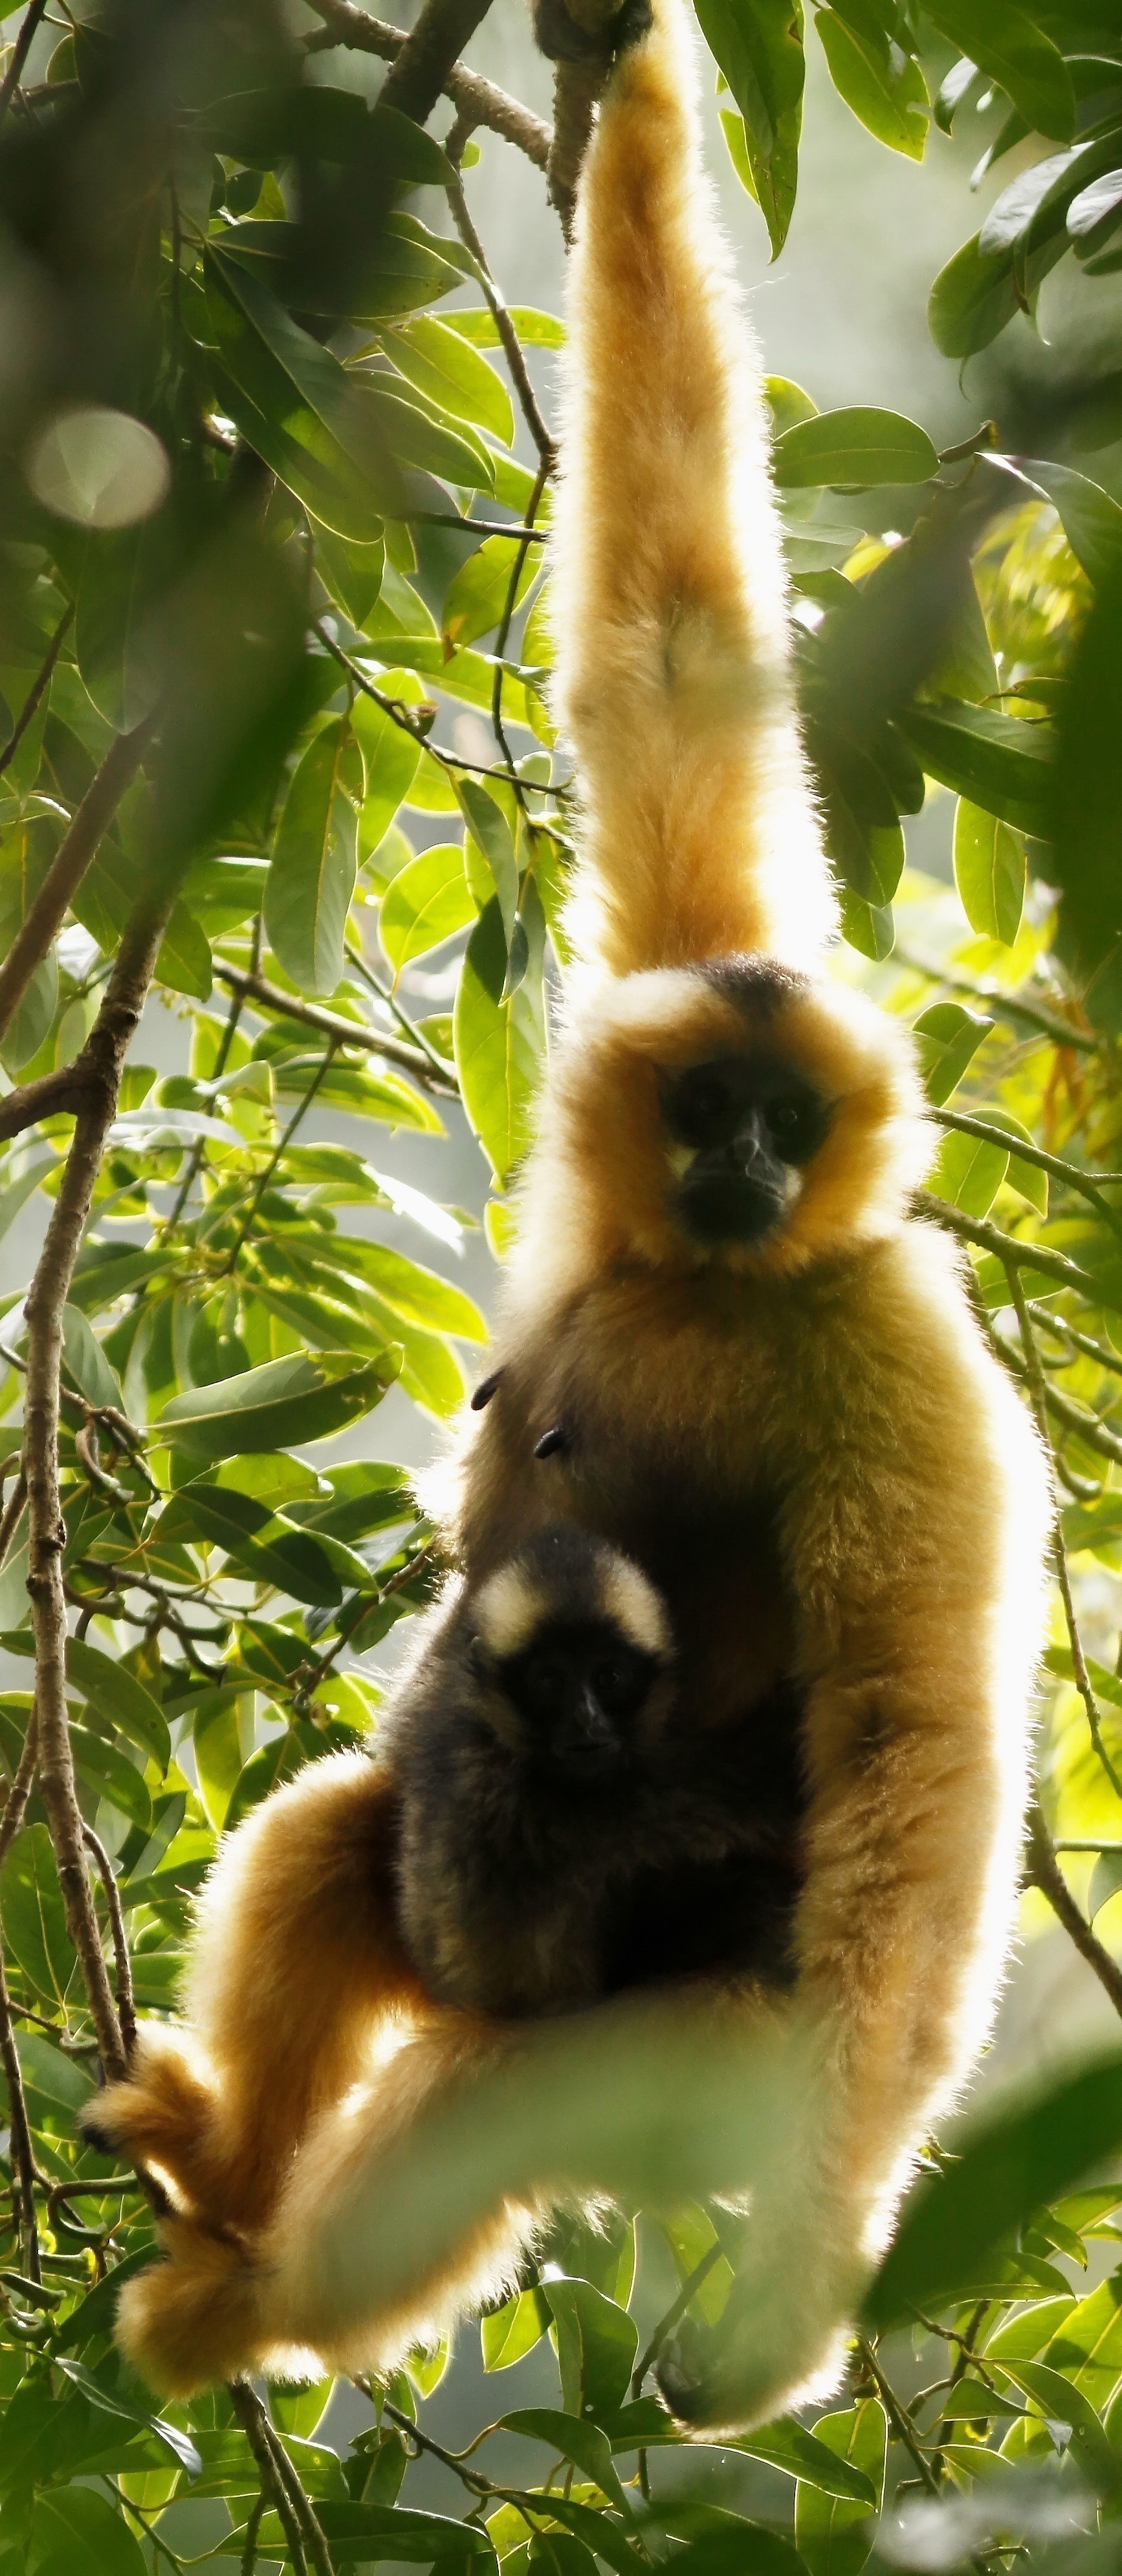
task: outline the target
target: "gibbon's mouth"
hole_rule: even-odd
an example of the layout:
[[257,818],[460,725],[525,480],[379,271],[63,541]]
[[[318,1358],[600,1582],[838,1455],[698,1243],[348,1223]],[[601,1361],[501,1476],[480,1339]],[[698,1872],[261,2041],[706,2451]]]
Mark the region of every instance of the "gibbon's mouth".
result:
[[760,1243],[781,1222],[787,1206],[787,1174],[782,1166],[757,1155],[748,1169],[732,1147],[695,1154],[679,1179],[676,1195],[677,1210],[689,1233],[706,1245],[728,1242],[750,1245]]

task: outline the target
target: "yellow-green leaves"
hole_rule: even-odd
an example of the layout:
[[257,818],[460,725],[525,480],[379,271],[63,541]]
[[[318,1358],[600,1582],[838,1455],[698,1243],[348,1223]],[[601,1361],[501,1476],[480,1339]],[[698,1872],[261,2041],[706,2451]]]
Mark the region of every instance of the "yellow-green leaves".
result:
[[506,613],[517,567],[517,582],[512,603],[515,607],[523,600],[537,573],[541,547],[523,546],[520,540],[491,535],[468,557],[450,582],[445,598],[442,623],[444,634],[450,644],[463,647],[498,627]]
[[856,486],[917,483],[928,479],[938,470],[938,455],[930,438],[920,425],[897,413],[877,408],[851,407],[795,422],[777,438],[773,453],[773,470],[780,489],[831,485]]
[[862,123],[882,144],[917,161],[922,159],[927,138],[930,103],[920,63],[893,43],[870,7],[857,8],[852,0],[840,0],[840,5],[817,11],[815,22],[837,90]]
[[927,0],[927,13],[935,26],[1007,93],[1030,129],[1065,140],[1072,134],[1075,118],[1075,100],[1070,75],[1058,47],[1013,0]]
[[805,71],[802,0],[697,0],[697,15],[707,43],[728,84],[744,123],[745,145],[753,190],[768,225],[773,257],[783,248],[795,201]]
[[1026,865],[1023,841],[1013,828],[963,797],[957,805],[954,834],[954,866],[956,883],[968,921],[974,929],[1011,946],[1019,929],[1025,893]]
[[356,878],[358,810],[363,790],[362,760],[347,716],[326,725],[303,756],[290,783],[276,837],[265,902],[265,924],[270,943],[281,965],[300,989],[313,994],[332,994],[342,977],[346,921]]
[[545,1037],[540,948],[513,994],[503,999],[507,973],[507,946],[499,897],[494,895],[477,922],[468,945],[456,997],[454,1016],[455,1058],[467,1115],[500,1183],[505,1184],[531,1140],[531,1107]]
[[878,2399],[866,2399],[856,2406],[821,2417],[814,2426],[814,2438],[863,2475],[872,2491],[872,2507],[863,2501],[828,2495],[816,2484],[801,2479],[796,2489],[795,2535],[798,2552],[813,2576],[859,2576],[872,2548],[876,2529],[875,2516],[883,2500],[887,2446],[887,2418]]
[[399,370],[423,395],[449,413],[492,432],[507,446],[513,441],[514,421],[510,397],[499,375],[460,330],[430,316],[422,316],[380,335],[381,343]]
[[919,1044],[920,1062],[928,1098],[940,1107],[950,1096],[994,1022],[956,1003],[944,1002],[929,1007],[915,1022],[915,1034]]
[[463,848],[458,844],[443,844],[428,848],[394,877],[380,908],[379,931],[382,947],[397,976],[405,964],[443,942],[475,917],[476,907],[465,874]]
[[203,1461],[217,1461],[247,1451],[264,1451],[300,1445],[325,1437],[369,1411],[381,1398],[398,1369],[401,1355],[390,1347],[375,1362],[357,1363],[346,1355],[312,1358],[299,1353],[175,1397],[160,1416],[160,1438]]

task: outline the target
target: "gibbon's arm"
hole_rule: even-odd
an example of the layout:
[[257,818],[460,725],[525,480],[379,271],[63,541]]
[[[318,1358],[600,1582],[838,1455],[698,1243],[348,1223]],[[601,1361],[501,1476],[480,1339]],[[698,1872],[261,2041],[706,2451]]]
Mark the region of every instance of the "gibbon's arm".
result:
[[393,1867],[396,1821],[394,1793],[385,1773],[363,1754],[343,1754],[317,1761],[259,1807],[225,1842],[203,1893],[186,1987],[184,2025],[143,2024],[130,2078],[109,2088],[91,2104],[86,2126],[94,2137],[167,2174],[189,2213],[213,2228],[257,2226],[267,2217],[308,2124],[368,2070],[370,2036],[393,2007],[418,2001],[420,1990],[397,1931]]
[[834,924],[833,898],[791,704],[786,592],[758,369],[701,163],[692,51],[680,0],[657,0],[653,29],[616,62],[582,177],[571,275],[568,412],[553,575],[560,717],[574,746],[586,816],[570,928],[578,958],[619,973],[760,947],[812,966]]

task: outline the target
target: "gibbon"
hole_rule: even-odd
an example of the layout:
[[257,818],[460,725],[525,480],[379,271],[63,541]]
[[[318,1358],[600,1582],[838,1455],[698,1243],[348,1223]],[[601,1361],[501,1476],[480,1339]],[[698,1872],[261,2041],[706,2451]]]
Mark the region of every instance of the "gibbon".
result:
[[[675,1649],[678,1724],[707,1731],[752,1728],[774,1693],[797,1697],[804,1801],[787,1979],[713,1972],[554,2018],[510,2018],[426,1995],[401,1933],[388,1777],[362,1759],[316,1765],[248,1822],[220,1860],[204,1908],[181,2033],[146,2026],[133,2082],[98,2104],[98,2123],[172,2175],[184,2212],[166,2227],[169,2261],[126,2285],[120,2338],[147,2377],[181,2394],[209,2378],[312,2353],[323,2365],[383,2367],[514,2278],[544,2213],[564,2192],[626,2189],[642,2169],[641,2140],[620,2114],[612,2150],[582,2147],[579,2120],[602,2140],[603,2089],[565,2107],[567,2125],[534,2131],[535,2089],[549,2048],[643,2030],[733,2083],[758,2041],[798,2032],[814,2079],[790,2095],[782,2134],[757,2154],[747,2072],[741,2137],[669,2148],[660,2173],[749,2209],[744,2252],[718,2343],[662,2383],[679,2421],[709,2436],[760,2421],[836,2383],[848,2321],[926,2132],[958,2094],[989,2028],[1011,1930],[1026,1787],[1028,1709],[1042,1629],[1049,1490],[1039,1440],[981,1335],[958,1257],[943,1236],[908,1214],[930,1137],[909,1032],[840,980],[825,978],[835,904],[793,706],[780,534],[769,479],[758,375],[703,177],[682,0],[658,0],[651,29],[617,55],[583,173],[571,274],[569,406],[554,556],[558,712],[575,753],[583,808],[565,995],[521,1190],[489,1402],[467,1415],[444,1481],[443,1531],[469,1592],[479,1594],[531,1534],[568,1521],[627,1555],[664,1602]],[[423,2230],[409,2216],[413,2172],[436,2155],[449,2189]]]
[[782,1980],[790,1971],[790,1935],[799,1880],[799,1711],[792,1692],[770,1694],[752,1723],[700,1730],[683,1721],[670,1628],[659,1596],[634,1563],[572,1524],[545,1529],[497,1571],[438,1611],[378,1728],[378,1759],[392,1777],[398,1798],[398,1924],[415,1968],[431,1998],[502,2017],[559,2011],[654,1980],[724,1970]]

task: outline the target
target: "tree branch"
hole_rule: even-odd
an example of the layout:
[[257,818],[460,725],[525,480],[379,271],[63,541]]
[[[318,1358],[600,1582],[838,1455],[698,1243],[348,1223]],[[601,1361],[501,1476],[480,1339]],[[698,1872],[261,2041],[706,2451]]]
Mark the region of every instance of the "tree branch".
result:
[[70,1936],[77,1951],[104,2069],[113,2078],[125,2075],[126,2061],[85,1860],[83,1821],[77,1801],[66,1704],[66,1602],[61,1561],[66,1537],[59,1490],[58,1443],[63,1314],[109,1128],[116,1113],[123,1062],[138,1023],[176,891],[175,879],[139,901],[129,918],[97,1020],[77,1062],[82,1074],[83,1102],[38,1266],[25,1302],[27,1337],[24,1450],[30,1525],[29,1591],[35,1640],[40,1789],[53,1843]]
[[1052,1843],[1039,1806],[1034,1804],[1029,1821],[1029,1862],[1025,1879],[1044,1895],[1078,1951],[1095,1973],[1117,2012],[1122,2016],[1122,1971],[1096,1937],[1075,1901],[1059,1868]]
[[109,1855],[93,1828],[84,1823],[83,1832],[85,1843],[94,1856],[105,1893],[114,1949],[117,1990],[117,2009],[125,2051],[130,2061],[134,2052],[137,2033],[130,1955],[123,1913],[116,1881]]
[[[262,976],[229,966],[217,956],[214,961],[215,977],[249,1002],[305,1025],[339,1044],[379,1055],[403,1069],[428,1088],[456,1097],[456,1085],[450,1071],[443,1080],[420,1049],[352,1022],[294,995],[290,996]],[[3,1132],[1,1120],[6,1103],[0,1105],[0,1136]]]
[[44,880],[0,970],[0,1034],[2,1038],[38,964],[47,953],[103,835],[137,770],[154,726],[150,718],[130,734],[116,736],[74,814]]
[[38,1734],[36,1713],[32,1710],[22,1752],[0,1818],[0,1865],[23,1822],[36,1769],[38,1750]]
[[985,1220],[969,1217],[928,1190],[922,1190],[912,1202],[912,1214],[919,1218],[940,1224],[964,1240],[994,1254],[1006,1266],[1030,1268],[1057,1281],[1060,1286],[1076,1288],[1096,1306],[1102,1303],[1102,1286],[1089,1273],[1052,1248],[1006,1234]]
[[[442,83],[443,92],[452,102],[458,114],[473,127],[484,126],[512,144],[544,172],[547,167],[552,139],[551,129],[519,101],[460,62],[454,62]],[[392,63],[400,56],[407,39],[402,31],[352,5],[352,0],[309,0],[324,24],[324,32],[309,39],[307,51],[319,51],[342,46],[374,55]]]
[[566,246],[572,246],[579,176],[591,135],[596,109],[610,69],[611,57],[606,51],[603,56],[582,63],[560,61],[556,66],[554,88],[554,128],[547,175],[547,193],[561,223]]
[[379,103],[395,108],[423,126],[436,105],[455,62],[486,13],[490,0],[425,0],[417,20],[392,65],[382,89]]
[[993,1009],[996,1016],[1018,1022],[1049,1037],[1055,1045],[1091,1052],[1097,1052],[1103,1042],[1091,1032],[1080,1030],[1045,1005],[1025,1000],[1021,995],[1011,994],[992,979],[976,979],[926,959],[897,944],[893,952],[893,962],[921,975],[930,982],[978,999]]
[[36,2282],[42,2281],[34,2198],[35,2163],[19,2059],[15,2040],[2,1949],[0,1949],[0,2057],[7,2086],[11,2157],[17,2180],[21,2219],[20,2228],[23,2260],[29,2277]]
[[268,2494],[280,2519],[295,2576],[308,2576],[308,2566],[301,2535],[286,2488],[280,2477],[268,2436],[268,2419],[263,2405],[247,2381],[238,2381],[230,2385],[229,2392],[233,2409],[244,2431],[258,2468],[263,2493]]
[[1061,1184],[1081,1194],[1094,1204],[1107,1223],[1118,1231],[1120,1220],[1101,1195],[1102,1185],[1109,1183],[1122,1183],[1122,1173],[1092,1174],[1049,1153],[1033,1143],[1010,1136],[1006,1131],[984,1119],[939,1107],[929,1113],[936,1124],[974,1137],[1008,1151],[1053,1177]]
[[35,36],[45,14],[47,0],[31,0],[16,40],[12,58],[0,88],[0,122],[4,118],[13,95],[16,91]]
[[[523,415],[544,467],[551,473],[557,464],[557,449],[537,404],[520,341],[503,296],[490,271],[484,248],[470,213],[457,167],[457,178],[445,190],[456,231],[478,265],[485,299],[493,318]],[[467,126],[466,115],[458,149],[462,152]]]
[[74,616],[74,605],[69,604],[56,629],[41,667],[34,681],[9,739],[0,752],[0,776],[9,767],[48,687],[63,641]]

